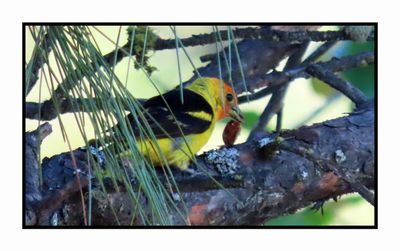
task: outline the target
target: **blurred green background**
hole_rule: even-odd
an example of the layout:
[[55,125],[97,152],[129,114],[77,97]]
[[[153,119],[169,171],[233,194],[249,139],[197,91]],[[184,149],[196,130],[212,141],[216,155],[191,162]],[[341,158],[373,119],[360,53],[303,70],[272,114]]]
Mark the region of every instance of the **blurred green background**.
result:
[[[299,79],[292,83],[289,87],[285,101],[283,121],[282,125],[283,129],[292,129],[304,124],[309,125],[315,123],[342,116],[351,111],[353,107],[350,101],[320,81]],[[304,209],[292,215],[281,217],[270,221],[265,225],[374,225],[374,208],[357,195],[348,195],[342,197],[337,203],[329,202],[324,206],[324,216],[309,209]],[[150,64],[158,69],[150,76],[162,92],[173,88],[179,84],[176,49],[151,52]],[[127,75],[128,63],[128,56],[116,66],[115,71],[117,75],[123,83],[127,83],[128,90],[137,98],[148,98],[158,94],[148,78],[141,70],[135,70],[132,64]],[[370,66],[360,69],[352,70],[342,73],[343,77],[352,82],[370,97],[374,97],[374,66]],[[50,157],[58,153],[68,151],[67,141],[61,144],[62,135],[58,120],[56,119],[50,122],[53,127],[53,133],[43,141],[41,152],[41,158],[46,156]],[[241,106],[246,118],[246,122],[236,143],[242,143],[247,137],[250,130],[270,98],[268,97]],[[374,42],[364,43],[341,42],[327,53],[321,60],[329,60],[332,56],[339,57],[353,54],[363,51],[374,51]],[[109,41],[104,35],[116,41],[118,36],[119,26],[101,26],[91,29],[103,55],[115,49],[115,44]],[[72,149],[82,146],[84,142],[78,128],[76,120],[72,114],[65,114],[61,117]],[[185,48],[196,68],[208,64],[200,61],[199,57],[215,51],[215,44],[210,45]],[[193,34],[212,32],[212,26],[176,26],[177,35],[181,38],[189,37]],[[213,149],[223,145],[222,132],[226,121],[218,124],[211,139],[201,151]],[[39,102],[50,98],[50,94],[46,86],[37,84],[25,101]],[[180,61],[182,80],[188,80],[193,74],[193,68],[185,54],[180,52]],[[175,38],[169,26],[151,26],[161,38]],[[26,51],[25,60],[29,62],[34,46],[34,41],[27,28],[26,33]],[[27,119],[25,131],[36,130],[39,121]],[[127,39],[126,27],[122,26],[119,40],[121,45],[126,43]],[[91,139],[94,134],[88,119],[85,129],[87,134]],[[316,48],[320,43],[312,43],[306,55]],[[324,107],[321,113],[310,117],[316,109]],[[334,30],[339,28],[330,26],[321,28],[324,30]],[[276,121],[274,118],[270,123],[272,129]],[[51,54],[50,63],[55,61]],[[219,27],[221,31],[227,27]]]

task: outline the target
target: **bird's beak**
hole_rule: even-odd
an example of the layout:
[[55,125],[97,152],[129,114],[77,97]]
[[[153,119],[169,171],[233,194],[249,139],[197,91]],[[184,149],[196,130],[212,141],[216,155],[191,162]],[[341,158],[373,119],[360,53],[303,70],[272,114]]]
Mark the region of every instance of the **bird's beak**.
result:
[[229,115],[231,118],[239,122],[243,123],[244,121],[244,116],[242,112],[239,108],[238,106],[234,106],[230,108]]

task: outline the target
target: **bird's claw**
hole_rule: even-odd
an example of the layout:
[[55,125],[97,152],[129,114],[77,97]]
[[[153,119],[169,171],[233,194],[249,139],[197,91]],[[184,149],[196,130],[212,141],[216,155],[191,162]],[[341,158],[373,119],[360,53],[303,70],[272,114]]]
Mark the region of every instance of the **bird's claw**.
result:
[[[314,210],[316,212],[321,211],[321,215],[324,215],[324,211],[323,207],[325,203],[326,202],[330,199],[329,198],[327,199],[323,199],[315,201],[312,207],[311,206],[311,210]],[[332,198],[336,203],[338,200],[338,196],[333,196]]]

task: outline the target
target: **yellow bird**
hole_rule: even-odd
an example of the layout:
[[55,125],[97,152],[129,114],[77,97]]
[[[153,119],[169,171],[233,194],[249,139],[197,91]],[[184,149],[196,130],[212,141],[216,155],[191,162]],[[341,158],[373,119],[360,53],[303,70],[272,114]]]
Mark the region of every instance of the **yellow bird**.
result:
[[[131,113],[127,117],[128,124],[132,125],[132,129],[137,141],[137,149],[155,166],[165,166],[165,161],[170,165],[175,166],[182,170],[186,170],[190,161],[194,159],[194,154],[198,152],[208,141],[214,129],[216,122],[224,118],[229,117],[237,121],[243,122],[243,116],[238,106],[237,98],[231,86],[216,78],[208,78],[204,77],[196,80],[187,87],[183,89],[183,94],[184,102],[181,101],[181,91],[177,89],[172,90],[162,95],[156,96],[149,99],[143,105],[144,109],[143,116],[139,116],[139,123],[147,124],[151,128],[156,140],[151,137],[140,137],[141,133],[134,118]],[[122,154],[125,156],[131,152],[129,151]]]

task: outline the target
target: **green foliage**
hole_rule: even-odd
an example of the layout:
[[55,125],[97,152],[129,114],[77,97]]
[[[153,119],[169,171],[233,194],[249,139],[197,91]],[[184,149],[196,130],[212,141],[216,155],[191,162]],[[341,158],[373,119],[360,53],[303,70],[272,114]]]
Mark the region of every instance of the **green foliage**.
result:
[[312,78],[311,81],[311,85],[315,92],[320,95],[326,97],[333,95],[336,91],[336,90],[331,87],[324,82],[316,78]]
[[[367,65],[369,66],[348,70],[340,74],[343,78],[350,82],[362,91],[366,95],[370,98],[374,97],[375,73],[374,65]],[[342,42],[340,46],[329,55],[322,56],[323,61],[327,60],[332,57],[341,57],[349,55],[353,55],[362,52],[373,51],[375,46],[373,42],[362,43],[350,42]],[[311,85],[315,92],[323,96],[327,97],[333,95],[335,92],[335,90],[316,78],[311,79]]]
[[[246,130],[250,130],[253,129],[253,128],[259,119],[260,115],[260,113],[259,112],[251,111],[245,111],[243,113],[246,122],[241,125],[241,128]],[[275,130],[275,126],[270,123],[266,126],[267,131],[271,131]]]
[[242,128],[244,129],[251,130],[254,126],[258,120],[260,115],[257,112],[253,111],[246,111],[248,112],[243,112],[245,119],[246,123],[242,124]]
[[131,44],[133,49],[132,54],[136,59],[135,64],[135,69],[139,69],[143,67],[143,68],[150,76],[157,68],[150,65],[149,62],[150,56],[148,56],[149,52],[153,50],[156,42],[159,38],[155,33],[153,29],[147,26],[131,26],[127,28],[128,38],[128,44]]
[[357,205],[364,200],[359,196],[357,197],[348,197],[341,199],[339,199],[337,203],[332,200],[329,201],[324,204],[324,214],[322,215],[320,211],[317,212],[309,207],[294,214],[279,217],[271,220],[266,223],[265,226],[317,226],[328,225],[332,223],[336,218],[338,212],[342,209],[340,208],[349,205]]
[[[370,65],[365,67],[361,68],[354,69],[343,72],[342,75],[345,79],[349,81],[362,91],[364,94],[371,98],[374,97],[375,72],[375,65]],[[375,51],[375,46],[373,42],[363,43],[345,42],[346,54],[351,55],[367,51]]]

